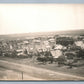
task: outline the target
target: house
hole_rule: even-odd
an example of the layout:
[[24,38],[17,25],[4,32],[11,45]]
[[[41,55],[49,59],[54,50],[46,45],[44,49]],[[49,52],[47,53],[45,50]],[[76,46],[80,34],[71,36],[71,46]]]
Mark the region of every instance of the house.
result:
[[49,42],[49,44],[52,48],[56,43],[55,38],[54,40],[53,38],[48,40]]
[[45,40],[47,41],[43,41],[43,44],[47,46],[48,44],[49,46],[49,41]]
[[83,41],[77,41],[75,42],[74,42],[76,46],[80,46],[80,48],[83,44]]
[[57,50],[61,50],[65,47],[59,44],[58,44],[54,46],[56,47],[53,49]]
[[24,44],[26,45],[30,43],[27,41],[23,41],[23,45]]
[[53,57],[53,58],[57,58],[63,55],[63,52],[60,50],[52,50],[51,53]]
[[34,39],[33,42],[33,46],[35,50],[39,50],[37,49],[41,48],[41,41],[36,39]]
[[84,42],[82,41],[76,41],[75,44],[77,46],[82,48],[80,49],[84,49]]
[[34,43],[40,43],[40,40],[33,40]]
[[54,44],[55,40],[55,39],[54,40],[53,38],[48,40],[49,42],[53,42]]

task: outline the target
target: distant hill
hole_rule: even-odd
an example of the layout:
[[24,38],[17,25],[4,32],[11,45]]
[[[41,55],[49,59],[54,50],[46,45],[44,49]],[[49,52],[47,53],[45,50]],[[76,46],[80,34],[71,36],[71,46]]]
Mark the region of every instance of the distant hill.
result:
[[84,29],[80,29],[82,30],[73,30],[63,31],[59,31],[45,32],[39,32],[31,33],[27,33],[15,34],[1,35],[0,34],[0,39],[9,39],[7,40],[12,39],[10,40],[15,39],[23,39],[27,37],[28,38],[36,37],[49,36],[59,35],[63,34],[68,35],[66,34],[71,35],[84,35]]

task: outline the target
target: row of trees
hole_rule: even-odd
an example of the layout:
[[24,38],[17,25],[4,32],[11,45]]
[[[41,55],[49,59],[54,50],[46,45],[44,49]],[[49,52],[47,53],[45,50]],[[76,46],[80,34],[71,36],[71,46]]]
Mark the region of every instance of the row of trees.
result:
[[64,46],[68,46],[69,44],[72,45],[74,44],[74,39],[69,37],[60,37],[56,39],[56,43],[59,44],[60,44]]

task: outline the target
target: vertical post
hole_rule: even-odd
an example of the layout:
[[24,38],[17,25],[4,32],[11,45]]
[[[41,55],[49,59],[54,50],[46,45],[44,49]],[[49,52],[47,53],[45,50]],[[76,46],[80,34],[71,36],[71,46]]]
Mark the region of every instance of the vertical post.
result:
[[22,81],[23,79],[23,71],[22,73]]

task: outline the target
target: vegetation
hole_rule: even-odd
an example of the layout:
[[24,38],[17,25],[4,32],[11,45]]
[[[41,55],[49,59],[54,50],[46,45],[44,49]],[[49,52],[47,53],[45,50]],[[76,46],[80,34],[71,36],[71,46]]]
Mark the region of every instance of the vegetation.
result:
[[56,43],[59,44],[63,45],[64,46],[68,46],[69,44],[72,45],[74,44],[74,42],[73,38],[67,37],[60,37],[56,39]]
[[79,58],[83,58],[84,60],[84,49],[83,49],[79,50],[79,52],[77,54],[77,55]]

